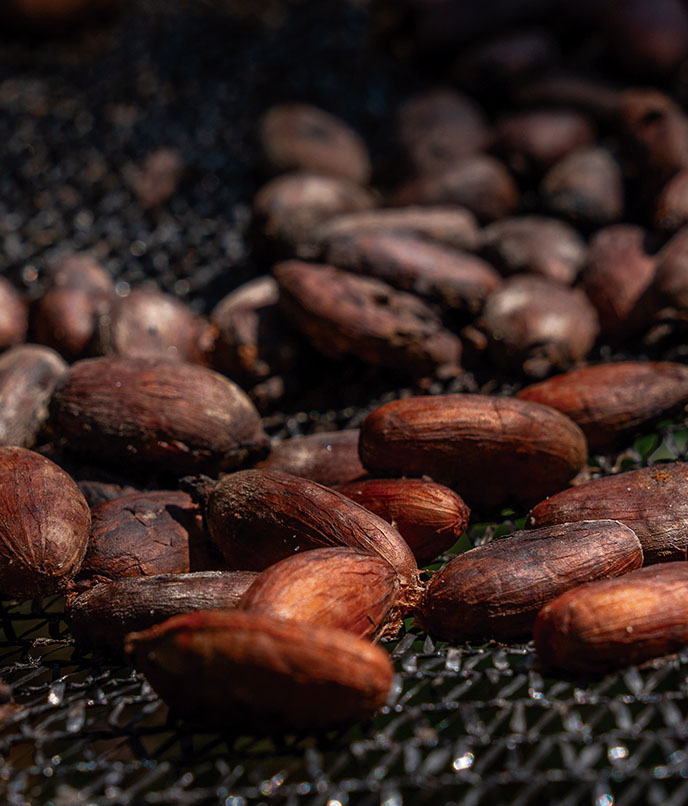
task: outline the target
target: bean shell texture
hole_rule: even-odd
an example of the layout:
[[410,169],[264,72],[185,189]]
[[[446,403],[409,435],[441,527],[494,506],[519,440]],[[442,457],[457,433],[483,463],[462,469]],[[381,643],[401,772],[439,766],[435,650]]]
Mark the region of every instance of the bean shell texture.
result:
[[257,410],[242,390],[226,378],[206,368],[167,361],[110,357],[84,360],[74,364],[53,395],[51,413],[57,430],[72,450],[99,457],[100,461],[158,464],[172,471],[191,472],[199,468],[232,469],[248,459],[265,453],[267,442]]
[[206,523],[211,537],[221,550],[231,569],[262,570],[296,552],[335,546],[348,546],[367,553],[380,556],[392,565],[399,575],[404,596],[413,598],[418,589],[418,571],[412,552],[396,530],[382,519],[335,491],[311,481],[276,471],[246,470],[226,476],[219,481],[209,498],[206,510]]
[[527,516],[526,528],[536,528],[550,524],[592,519],[615,519],[629,526],[637,535],[643,548],[645,565],[676,560],[685,560],[688,554],[688,463],[657,465],[600,478],[563,491],[536,505]]
[[688,563],[676,562],[657,567],[645,568],[616,579],[592,583],[567,592],[545,606],[538,616],[534,631],[535,645],[543,665],[585,675],[596,675],[677,651],[688,643]]
[[345,548],[326,548],[304,552],[284,559],[263,571],[241,599],[239,608],[273,617],[339,628],[370,638],[378,636],[393,615],[393,628],[399,628],[400,614],[396,606],[400,589],[399,579],[393,567],[380,557]]
[[21,599],[42,598],[53,593],[64,592],[79,569],[87,546],[90,522],[90,512],[82,494],[76,484],[68,474],[51,461],[38,454],[20,447],[5,447],[0,449],[0,589],[2,595]]
[[493,511],[506,503],[531,503],[563,488],[586,463],[587,445],[583,433],[570,419],[548,407],[513,399],[482,395],[458,394],[406,398],[385,404],[371,413],[362,424],[359,450],[363,464],[373,474],[383,476],[429,476],[435,481],[454,488],[470,506]]
[[507,641],[528,636],[543,605],[565,591],[590,581],[622,575],[642,566],[643,554],[639,540],[631,529],[615,521],[603,520],[556,525],[527,532],[521,531],[459,555],[432,577],[423,600],[419,621],[432,634],[447,640],[462,641],[489,638]]
[[351,723],[368,718],[386,701],[393,678],[392,664],[387,653],[373,644],[345,631],[275,619],[248,612],[203,611],[173,618],[144,632],[129,634],[126,649],[135,667],[145,674],[153,687],[178,714],[192,720],[226,728],[241,722],[242,712],[262,718],[271,731],[285,726],[318,729]]

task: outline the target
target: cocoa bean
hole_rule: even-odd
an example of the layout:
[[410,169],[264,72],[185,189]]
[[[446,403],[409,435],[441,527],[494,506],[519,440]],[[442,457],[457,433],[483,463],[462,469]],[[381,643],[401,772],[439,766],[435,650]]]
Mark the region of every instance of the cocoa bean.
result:
[[565,369],[583,360],[594,345],[599,328],[596,311],[581,290],[568,288],[557,281],[534,275],[517,275],[505,281],[502,286],[491,294],[476,325],[487,337],[487,345],[494,362],[499,366],[521,371],[530,377],[541,378],[555,370]]
[[100,317],[97,327],[97,350],[100,354],[125,358],[163,359],[196,364],[205,364],[215,339],[215,330],[205,320],[176,298],[151,288],[137,288],[125,297],[117,299],[106,314]]
[[374,638],[384,631],[395,632],[401,624],[401,613],[397,605],[400,593],[399,579],[393,567],[383,558],[349,548],[337,547],[307,551],[284,559],[264,570],[246,592],[238,605],[240,609],[273,617],[346,630],[362,637]]
[[480,395],[459,394],[407,398],[386,403],[367,416],[362,425],[359,450],[363,465],[374,474],[384,476],[428,476],[455,489],[470,506],[495,511],[508,502],[522,503],[535,501],[564,487],[586,463],[587,447],[584,435],[570,419],[550,408],[519,400]]
[[586,582],[618,576],[641,567],[643,555],[639,540],[631,529],[615,521],[601,520],[556,525],[525,532],[521,531],[459,555],[433,576],[426,591],[416,620],[432,635],[451,641],[469,641],[489,638],[504,641],[529,637],[542,606],[561,594]]
[[529,514],[526,523],[526,528],[535,528],[550,524],[592,519],[615,519],[630,527],[637,534],[642,546],[646,565],[686,558],[688,553],[688,506],[686,492],[688,485],[688,462],[647,467],[597,479],[563,491],[536,505]]
[[180,363],[113,357],[83,360],[74,364],[53,395],[51,412],[58,433],[71,449],[111,462],[155,463],[171,470],[189,472],[199,468],[229,469],[264,453],[268,442],[255,407],[237,386],[222,376],[204,368]]
[[279,471],[311,480],[326,486],[333,486],[350,482],[365,475],[365,468],[361,465],[358,453],[359,429],[350,429],[341,431],[316,433],[308,436],[294,437],[272,445],[271,451],[267,458],[256,466],[261,469]]
[[31,447],[48,417],[48,404],[56,384],[69,368],[59,355],[49,348],[29,344],[12,347],[0,356],[0,445],[10,445]]
[[145,630],[176,615],[207,609],[234,609],[241,598],[258,576],[255,572],[201,571],[192,573],[164,574],[144,577],[124,578],[98,584],[86,591],[69,598],[65,616],[75,640],[82,645],[102,648],[121,653],[126,635],[133,631]]
[[478,257],[438,244],[433,244],[411,235],[379,232],[352,234],[331,238],[324,253],[326,263],[381,280],[396,288],[411,292],[431,302],[438,302],[446,307],[477,312],[481,309],[486,297],[500,285],[501,277],[490,265]]
[[259,135],[264,157],[271,171],[278,172],[296,170],[328,175],[348,180],[354,183],[366,184],[370,176],[370,164],[366,146],[362,139],[339,118],[313,106],[302,104],[291,103],[273,106],[264,115],[259,125]]
[[538,616],[534,631],[535,645],[542,664],[582,675],[597,675],[677,651],[688,642],[688,563],[676,562],[659,567],[645,568],[616,579],[592,583],[567,592],[545,606]]
[[688,229],[682,229],[670,240],[658,254],[656,270],[651,284],[640,301],[638,306],[653,316],[685,321],[688,317]]
[[132,577],[205,570],[222,567],[222,561],[213,557],[204,532],[199,508],[187,493],[179,491],[155,491],[130,493],[94,506],[91,512],[92,519],[89,543],[78,578],[92,582]]
[[0,277],[0,350],[25,342],[28,328],[28,309],[24,300],[12,284],[5,277]]
[[584,432],[591,450],[605,450],[630,437],[643,426],[670,415],[688,403],[688,368],[680,364],[668,362],[630,361],[581,368],[549,379],[521,390],[516,396],[520,399],[551,406],[570,417]]
[[338,491],[393,525],[411,548],[419,566],[428,564],[441,553],[454,545],[468,525],[470,511],[460,496],[448,488],[430,481],[414,479],[370,479],[348,483],[338,487]]
[[129,634],[125,647],[134,666],[144,673],[153,687],[175,712],[193,721],[223,727],[242,724],[246,712],[262,719],[272,732],[284,726],[317,729],[351,723],[368,718],[386,701],[394,672],[388,654],[377,646],[345,631],[275,619],[248,612],[201,611],[176,617],[143,632]]
[[149,210],[161,206],[175,193],[184,173],[184,159],[180,150],[173,147],[163,147],[155,150],[148,154],[140,166],[131,171],[130,183],[136,196],[138,204],[143,210]]
[[564,70],[560,70],[552,73],[540,75],[516,87],[514,93],[515,98],[520,104],[536,106],[551,105],[563,105],[580,111],[596,120],[607,123],[617,118],[620,101],[620,90],[605,78]]
[[335,546],[347,546],[369,554],[379,555],[397,571],[402,585],[402,605],[408,599],[413,599],[418,590],[418,571],[412,552],[396,530],[382,519],[335,491],[311,481],[276,471],[246,470],[223,477],[209,494],[205,514],[209,534],[227,560],[230,569],[262,570],[296,552]]
[[672,177],[663,188],[657,201],[654,221],[657,228],[670,231],[674,231],[688,224],[688,169],[684,169]]
[[417,297],[395,290],[381,281],[355,276],[327,265],[288,261],[278,265],[272,270],[280,288],[280,303],[287,316],[317,350],[330,357],[352,355],[371,364],[404,368],[410,373],[420,375],[437,373],[448,376],[457,374],[461,347],[460,340],[443,327],[438,316]]
[[38,454],[20,447],[2,447],[0,451],[0,557],[0,592],[2,596],[22,599],[43,598],[51,594],[65,592],[79,569],[87,546],[90,522],[90,513],[82,494],[70,476],[52,462]]
[[572,286],[584,262],[587,250],[585,242],[572,227],[556,219],[538,216],[521,216],[499,220],[483,229],[482,253],[488,261],[504,274],[527,273],[537,274]]

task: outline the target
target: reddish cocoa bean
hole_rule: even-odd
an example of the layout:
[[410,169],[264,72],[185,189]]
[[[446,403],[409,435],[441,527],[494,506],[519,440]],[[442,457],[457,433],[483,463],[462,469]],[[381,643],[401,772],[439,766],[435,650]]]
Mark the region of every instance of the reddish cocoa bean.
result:
[[644,555],[639,541],[633,530],[616,521],[600,520],[556,525],[525,532],[521,531],[459,555],[435,574],[429,584],[421,605],[418,621],[430,634],[451,641],[468,641],[489,638],[505,641],[529,637],[541,607],[566,591],[588,582],[622,575],[641,567]]
[[514,97],[520,104],[536,106],[551,105],[563,105],[576,109],[598,121],[609,122],[617,117],[620,99],[620,90],[605,79],[580,73],[563,70],[535,77],[530,81],[515,87]]
[[637,534],[643,548],[646,565],[680,559],[685,560],[688,554],[688,462],[668,465],[657,465],[597,479],[563,491],[536,505],[529,514],[526,523],[528,529],[552,524],[591,519],[615,519],[627,525]]
[[418,375],[437,373],[448,376],[458,374],[461,348],[460,340],[443,327],[438,316],[418,298],[396,290],[381,281],[355,276],[327,265],[308,264],[298,261],[288,261],[275,267],[273,272],[280,288],[280,303],[287,316],[317,350],[329,357],[352,355],[371,364],[399,367]]
[[125,648],[134,666],[145,674],[153,687],[178,714],[193,721],[227,728],[227,724],[242,725],[247,715],[261,717],[271,731],[288,726],[314,730],[351,723],[368,718],[386,701],[393,678],[393,669],[388,653],[368,641],[343,630],[295,623],[241,611],[201,611],[176,617],[145,631],[128,635]]
[[664,566],[642,569],[617,579],[597,582],[569,591],[545,606],[539,615],[534,630],[535,645],[543,665],[585,675],[597,675],[680,650],[688,641],[688,563],[670,563]]
[[584,435],[570,419],[551,408],[513,399],[467,394],[407,398],[387,403],[372,412],[362,423],[359,451],[363,463],[373,474],[387,476],[428,476],[457,490],[470,506],[495,511],[508,502],[524,503],[537,500],[564,487],[585,464],[587,457],[587,446]]
[[688,169],[684,169],[671,178],[663,188],[656,204],[655,225],[662,230],[674,231],[688,224]]
[[324,432],[292,438],[273,444],[269,456],[256,466],[261,469],[274,470],[309,479],[325,486],[333,486],[347,483],[366,475],[365,468],[361,465],[358,453],[359,429],[350,429],[333,432]]
[[0,277],[0,350],[25,342],[28,328],[28,310],[27,305],[13,285],[5,277]]
[[430,481],[413,479],[369,479],[350,483],[338,487],[338,491],[393,525],[411,548],[419,566],[426,565],[455,543],[467,527],[470,511],[460,496],[448,488]]
[[180,150],[173,147],[163,147],[155,150],[146,157],[140,166],[130,170],[130,183],[136,196],[139,207],[145,210],[153,209],[162,205],[175,194],[184,172],[184,159]]
[[673,237],[657,255],[657,266],[655,275],[640,304],[647,306],[648,312],[657,318],[661,317],[686,321],[688,317],[688,229],[682,229]]
[[271,617],[346,630],[362,637],[374,638],[384,632],[394,633],[400,627],[402,614],[397,605],[400,593],[399,579],[393,567],[382,558],[348,548],[337,547],[312,550],[283,559],[262,572],[241,599],[238,608]]

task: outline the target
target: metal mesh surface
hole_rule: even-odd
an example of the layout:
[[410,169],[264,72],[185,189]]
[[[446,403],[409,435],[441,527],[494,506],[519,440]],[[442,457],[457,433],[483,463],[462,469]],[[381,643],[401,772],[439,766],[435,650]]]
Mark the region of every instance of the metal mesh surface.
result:
[[[15,704],[0,706],[0,800],[9,804],[226,804],[416,804],[658,804],[674,806],[688,802],[688,653],[594,681],[543,677],[531,646],[437,644],[408,624],[405,636],[389,645],[399,674],[387,707],[368,724],[320,736],[240,736],[231,724],[223,733],[208,733],[174,721],[141,676],[106,657],[76,649],[62,618],[63,599],[37,604],[3,603],[0,676],[13,687]],[[338,113],[362,131],[378,156],[384,149],[394,103],[415,88],[417,77],[367,47],[365,11],[340,4],[303,2],[265,26],[205,12],[150,13],[139,5],[115,26],[57,44],[6,39],[0,53],[0,132],[4,155],[0,181],[0,269],[38,294],[42,265],[59,249],[89,248],[99,255],[121,284],[151,278],[204,311],[242,280],[267,269],[252,257],[245,238],[250,200],[260,180],[249,135],[259,111],[280,99],[308,100]],[[283,437],[322,428],[356,426],[371,406],[400,394],[400,379],[348,364],[266,423],[271,434]],[[191,173],[166,209],[142,214],[122,178],[128,163],[140,161],[152,147],[171,144],[182,147]],[[595,459],[600,474],[688,456],[686,423],[675,423],[643,438],[617,456]],[[490,540],[517,528],[520,512],[501,523],[475,524],[454,550]],[[501,380],[488,388],[509,391]]]

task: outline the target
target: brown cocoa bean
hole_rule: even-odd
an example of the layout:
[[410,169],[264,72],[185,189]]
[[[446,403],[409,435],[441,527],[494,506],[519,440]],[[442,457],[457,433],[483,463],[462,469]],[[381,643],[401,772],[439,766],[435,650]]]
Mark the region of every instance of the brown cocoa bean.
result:
[[89,509],[78,487],[68,474],[52,462],[38,454],[20,447],[2,447],[0,451],[0,557],[0,592],[5,597],[15,597],[20,599],[43,598],[51,594],[65,592],[80,566],[87,546],[90,522]]
[[564,70],[560,70],[544,75],[540,75],[516,87],[514,93],[515,98],[520,104],[529,106],[562,105],[576,109],[596,120],[606,123],[617,118],[620,101],[620,91],[606,79],[581,73]]
[[418,298],[396,290],[382,281],[356,276],[326,265],[289,261],[278,265],[272,270],[280,288],[280,303],[287,316],[317,350],[329,357],[352,355],[371,364],[401,368],[418,375],[438,373],[447,376],[458,374],[461,348],[460,340],[443,327],[437,315]]
[[617,579],[597,582],[568,591],[544,607],[538,616],[534,631],[536,649],[543,665],[585,675],[597,675],[677,651],[688,642],[688,563],[672,562],[660,567],[644,568]]
[[211,537],[223,554],[231,569],[261,570],[299,551],[336,546],[347,546],[369,554],[379,555],[397,571],[402,585],[402,604],[415,596],[418,590],[418,570],[411,550],[396,530],[385,521],[339,493],[309,480],[276,471],[246,470],[223,477],[209,494],[206,507],[206,524]]
[[415,479],[370,479],[348,483],[338,487],[338,491],[393,525],[411,548],[419,566],[428,564],[441,553],[454,545],[468,525],[470,511],[460,496],[448,488],[430,481]]
[[333,486],[350,482],[365,475],[365,468],[361,465],[358,453],[359,429],[350,429],[336,432],[324,432],[298,437],[294,437],[272,445],[271,451],[267,458],[256,466],[261,469],[274,470],[309,479],[325,486]]
[[649,254],[645,246],[646,232],[640,227],[633,225],[619,225],[603,229],[594,236],[590,244],[587,262],[581,273],[580,282],[582,288],[598,312],[601,332],[604,337],[615,339],[626,337],[644,328],[648,323],[649,317],[643,301],[643,295],[652,282],[655,275],[657,262],[656,258]]
[[643,555],[639,540],[631,529],[615,521],[601,520],[564,524],[516,533],[459,555],[432,577],[421,604],[417,622],[432,635],[451,641],[469,641],[489,638],[504,641],[529,637],[541,607],[559,595],[586,582],[618,576],[641,567]]
[[317,226],[337,215],[367,210],[375,205],[376,200],[371,192],[345,179],[306,173],[293,173],[275,178],[262,187],[254,198],[253,209],[255,226],[263,236],[290,251],[309,239]]
[[654,221],[657,228],[670,231],[675,231],[688,224],[688,169],[684,169],[670,179],[663,188],[657,201]]
[[124,578],[98,584],[86,591],[69,598],[65,617],[77,643],[82,645],[108,649],[119,653],[123,652],[125,636],[130,632],[144,630],[179,614],[211,609],[234,609],[258,575],[254,572],[200,571],[199,572],[166,574],[144,577]]
[[647,467],[597,479],[563,491],[536,505],[529,514],[526,523],[526,528],[536,528],[550,524],[592,519],[615,519],[630,527],[637,534],[642,546],[646,565],[686,558],[688,553],[688,499],[685,492],[688,487],[688,462]]
[[621,171],[618,164],[607,150],[599,147],[588,147],[575,150],[555,164],[543,178],[540,189],[542,203],[547,212],[564,217],[584,227],[598,227],[615,222],[623,216],[624,200]]
[[523,503],[537,500],[564,487],[585,464],[587,457],[587,446],[584,435],[570,419],[551,408],[513,399],[471,394],[460,394],[405,398],[385,404],[369,414],[362,424],[359,450],[363,465],[374,474],[384,476],[428,476],[455,489],[470,506],[494,511],[509,502]]
[[26,339],[28,327],[28,309],[24,300],[12,284],[5,277],[0,277],[0,350],[23,343]]
[[531,377],[540,378],[556,370],[563,370],[583,360],[594,345],[599,329],[596,312],[582,291],[569,288],[556,281],[534,275],[517,275],[506,280],[503,285],[489,296],[476,326],[486,335],[489,352],[497,365],[522,372]]
[[587,249],[584,241],[572,227],[556,219],[538,216],[518,216],[494,222],[483,230],[482,255],[503,274],[533,273],[571,286],[585,262]]
[[644,425],[670,415],[688,402],[688,367],[672,362],[631,361],[580,368],[522,389],[516,396],[520,399],[547,405],[564,413],[579,425],[586,437],[591,450],[604,450],[631,436]]
[[430,243],[411,235],[378,232],[352,234],[330,239],[324,253],[326,263],[381,280],[396,288],[413,293],[431,302],[437,302],[446,307],[477,312],[481,309],[486,297],[500,285],[501,277],[490,265],[478,257],[438,244]]
[[208,322],[174,297],[151,288],[137,288],[125,297],[116,300],[105,315],[100,317],[97,326],[97,352],[104,355],[131,358],[161,359],[196,364],[206,364],[215,339],[215,330]]
[[169,470],[190,472],[198,468],[231,469],[251,458],[265,453],[268,440],[262,429],[258,412],[245,394],[234,384],[222,376],[205,368],[181,363],[112,357],[84,360],[76,363],[55,391],[51,404],[51,412],[58,433],[71,449],[111,462],[155,463]]
[[32,314],[32,331],[37,342],[53,348],[69,361],[84,357],[90,348],[98,317],[106,313],[115,298],[114,284],[108,272],[93,258],[86,254],[70,254],[52,264],[49,270],[46,293],[34,304]]
[[130,183],[134,191],[139,206],[144,210],[148,210],[161,206],[175,193],[184,173],[184,159],[180,150],[173,147],[163,147],[155,150],[146,156],[141,165],[131,170]]
[[657,255],[657,267],[651,284],[640,301],[639,306],[645,306],[649,313],[657,318],[665,318],[685,321],[688,317],[688,229],[684,228],[671,239]]
[[284,559],[264,570],[246,592],[238,605],[240,609],[273,617],[346,630],[362,637],[375,638],[386,629],[395,632],[401,624],[401,613],[398,607],[400,584],[396,571],[388,562],[380,557],[348,548],[338,547],[307,551]]
[[26,344],[12,347],[0,356],[0,445],[10,445],[31,447],[48,417],[48,404],[54,389],[59,380],[69,369],[67,363],[54,351],[46,347]]
[[80,580],[103,581],[128,577],[149,576],[168,573],[181,573],[222,567],[222,561],[214,558],[203,529],[202,518],[198,507],[187,493],[179,491],[155,491],[130,493],[94,506],[91,512],[92,521],[88,546],[79,575]]
[[562,108],[548,108],[518,112],[503,118],[497,124],[498,150],[504,155],[506,163],[516,174],[530,176],[539,176],[576,149],[594,144],[595,138],[595,131],[590,121],[578,111]]
[[394,672],[388,654],[370,642],[342,630],[280,620],[242,611],[201,611],[176,617],[143,632],[129,634],[125,647],[134,666],[144,673],[153,687],[175,712],[192,721],[220,726],[241,725],[246,711],[263,719],[271,732],[284,726],[317,729],[351,723],[368,718],[386,701]]
[[259,135],[264,157],[271,171],[278,172],[297,170],[337,177],[359,184],[366,184],[370,176],[370,163],[365,142],[339,118],[313,106],[302,104],[291,103],[273,106],[264,115],[259,125]]
[[452,204],[467,207],[481,222],[490,222],[514,213],[519,201],[518,189],[508,170],[501,162],[487,155],[475,155],[458,160],[438,173],[424,174],[405,183],[396,192],[393,197],[393,203],[399,206],[416,205],[443,205]]
[[490,145],[492,137],[483,113],[474,101],[467,96],[449,89],[437,89],[414,97],[404,103],[398,114],[398,136],[403,156],[408,163],[412,174],[431,174],[443,171],[459,159],[483,150]]

